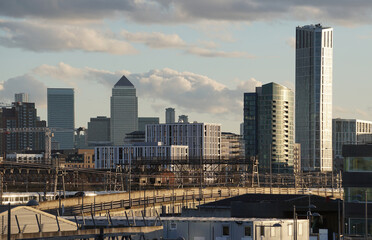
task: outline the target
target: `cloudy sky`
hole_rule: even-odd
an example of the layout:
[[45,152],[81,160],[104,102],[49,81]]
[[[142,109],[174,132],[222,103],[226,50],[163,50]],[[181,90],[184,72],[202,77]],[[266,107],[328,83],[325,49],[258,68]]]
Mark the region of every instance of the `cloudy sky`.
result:
[[242,121],[243,92],[252,91],[263,83],[276,82],[294,89],[294,35],[296,26],[318,23],[334,28],[333,117],[356,118],[372,120],[371,81],[372,72],[370,56],[372,51],[372,2],[368,0],[351,1],[341,0],[304,1],[290,0],[140,0],[0,0],[0,102],[11,102],[15,92],[27,92],[38,107],[38,112],[42,119],[46,119],[46,87],[75,87],[76,127],[86,125],[90,117],[110,115],[109,108],[112,85],[124,74],[136,86],[139,99],[139,116],[157,116],[164,122],[164,108],[175,107],[177,115],[189,115],[190,121],[222,123],[224,131],[239,132],[239,125]]

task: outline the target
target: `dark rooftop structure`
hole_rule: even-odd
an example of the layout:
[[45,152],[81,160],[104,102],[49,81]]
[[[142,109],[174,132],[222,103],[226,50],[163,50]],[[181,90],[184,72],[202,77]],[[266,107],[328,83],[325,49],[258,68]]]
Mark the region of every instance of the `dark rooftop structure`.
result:
[[347,144],[342,146],[342,153],[343,157],[372,157],[372,144],[358,144],[360,145],[352,144]]
[[125,75],[123,75],[120,79],[114,86],[115,87],[119,86],[134,87],[134,85],[127,79]]
[[323,197],[315,195],[301,194],[246,194],[201,205],[198,209],[184,209],[182,212],[182,216],[205,217],[223,217],[246,218],[293,218],[294,205],[299,219],[306,219],[309,215],[309,202],[310,204],[310,214],[313,215],[311,223],[315,234],[320,228],[324,229],[324,228],[328,229],[329,239],[331,239],[332,232],[338,233],[338,208],[342,203],[338,200],[333,200],[328,197]]

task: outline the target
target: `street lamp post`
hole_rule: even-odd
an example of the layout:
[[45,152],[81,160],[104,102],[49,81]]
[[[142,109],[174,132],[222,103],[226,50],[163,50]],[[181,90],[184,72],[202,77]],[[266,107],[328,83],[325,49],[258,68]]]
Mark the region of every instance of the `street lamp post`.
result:
[[294,240],[297,240],[297,218],[296,207],[297,206],[293,205],[293,220],[294,226],[293,230],[294,232],[293,237],[294,235]]
[[365,192],[365,239],[367,240],[368,238],[368,211],[367,206],[368,208],[368,204],[367,189]]

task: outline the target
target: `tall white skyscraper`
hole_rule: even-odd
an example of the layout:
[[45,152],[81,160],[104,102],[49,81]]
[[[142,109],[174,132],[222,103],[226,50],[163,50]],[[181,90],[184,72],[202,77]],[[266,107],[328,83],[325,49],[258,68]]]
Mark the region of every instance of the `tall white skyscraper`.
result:
[[324,27],[319,24],[296,27],[296,94],[296,142],[301,144],[301,155],[302,161],[301,166],[304,171],[332,171],[332,76],[333,54],[333,29],[329,27]]
[[138,130],[138,100],[136,96],[136,90],[133,84],[123,75],[121,79],[115,84],[112,90],[111,105],[111,142],[115,145],[120,145],[124,144],[124,140],[125,134]]
[[48,122],[48,126],[52,128],[61,128],[66,129],[66,132],[59,131],[54,133],[54,136],[52,140],[55,144],[55,145],[59,145],[60,149],[74,149],[74,129],[75,125],[74,110],[74,89],[70,88],[47,88]]

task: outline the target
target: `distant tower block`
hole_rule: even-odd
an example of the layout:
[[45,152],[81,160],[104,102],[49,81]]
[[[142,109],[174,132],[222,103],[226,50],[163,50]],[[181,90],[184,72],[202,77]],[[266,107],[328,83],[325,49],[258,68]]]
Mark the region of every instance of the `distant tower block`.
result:
[[111,142],[115,145],[120,145],[124,143],[123,140],[126,134],[137,131],[138,127],[138,100],[136,94],[136,90],[133,84],[123,75],[121,79],[115,84],[112,90],[111,105]]
[[175,123],[175,109],[173,108],[166,108],[165,117],[167,125],[168,124]]
[[67,129],[66,132],[61,132],[61,131],[54,133],[54,138],[53,136],[52,142],[58,142],[61,149],[74,149],[74,134],[73,130],[75,127],[74,104],[74,88],[47,88],[47,101],[48,109],[47,107],[48,115],[48,127],[55,128],[62,128]]
[[15,96],[15,102],[29,102],[28,94],[26,93],[16,93]]
[[178,121],[180,123],[189,123],[188,116],[186,115],[180,115]]

